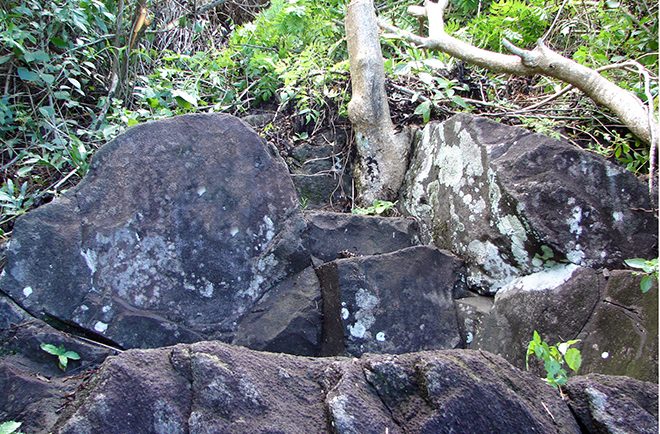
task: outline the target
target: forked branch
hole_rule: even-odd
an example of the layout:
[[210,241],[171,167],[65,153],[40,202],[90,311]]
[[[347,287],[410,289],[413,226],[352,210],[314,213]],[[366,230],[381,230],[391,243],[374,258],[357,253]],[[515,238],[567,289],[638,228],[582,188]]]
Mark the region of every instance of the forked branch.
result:
[[493,71],[525,76],[539,74],[555,78],[569,84],[583,92],[597,104],[611,110],[630,131],[642,141],[651,147],[650,182],[653,182],[655,169],[655,155],[658,138],[657,119],[652,110],[652,105],[646,106],[637,96],[613,83],[593,69],[584,66],[559,54],[548,47],[541,38],[533,50],[524,50],[505,40],[502,44],[513,54],[508,55],[481,49],[447,34],[444,30],[444,12],[449,0],[440,0],[432,1],[426,0],[426,7],[412,7],[407,11],[414,15],[428,17],[429,37],[422,37],[395,27],[380,19],[379,26],[390,34],[424,48],[441,51],[464,61]]

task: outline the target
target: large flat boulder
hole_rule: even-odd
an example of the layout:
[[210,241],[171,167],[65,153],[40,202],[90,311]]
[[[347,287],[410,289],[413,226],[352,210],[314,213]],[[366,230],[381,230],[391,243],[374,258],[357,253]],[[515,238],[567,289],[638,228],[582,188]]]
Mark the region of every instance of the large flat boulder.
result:
[[374,355],[359,359],[331,358],[312,359],[281,354],[261,353],[216,342],[201,342],[160,349],[127,351],[119,356],[109,358],[89,384],[87,393],[76,396],[76,400],[66,407],[55,426],[43,426],[42,431],[65,433],[126,433],[130,432],[177,433],[325,433],[447,433],[451,432],[564,433],[580,433],[579,427],[565,404],[554,390],[532,375],[515,369],[502,359],[486,353],[461,350],[426,352],[396,356]]
[[421,218],[424,238],[465,258],[468,269],[468,283],[481,293],[494,293],[516,277],[538,271],[562,261],[589,267],[618,267],[627,258],[657,256],[658,223],[646,187],[629,172],[595,155],[564,142],[462,113],[440,124],[433,123],[426,126],[416,147],[399,202],[404,213]]
[[[133,127],[98,151],[86,177],[79,185],[51,203],[34,210],[16,222],[0,287],[29,312],[39,317],[52,317],[125,348],[152,347],[209,339],[234,340],[247,314],[250,327],[255,328],[254,311],[265,302],[286,318],[277,322],[277,337],[296,335],[285,329],[309,318],[320,331],[318,299],[321,294],[316,277],[309,274],[310,257],[300,238],[305,226],[298,210],[298,200],[286,166],[250,128],[232,116],[216,114],[183,116]],[[309,354],[314,336],[305,336],[300,352]],[[298,303],[289,311],[286,306],[273,306],[295,298]],[[300,283],[304,282],[305,296],[297,299]],[[280,339],[290,351],[298,343]],[[258,344],[277,351],[278,345]],[[267,294],[278,291],[277,301]]]
[[322,353],[326,355],[360,355],[367,352],[376,353],[401,353],[431,349],[446,349],[459,347],[460,339],[453,300],[465,292],[463,261],[450,254],[428,246],[415,246],[387,254],[339,259],[328,263],[316,269],[322,284],[324,317]]

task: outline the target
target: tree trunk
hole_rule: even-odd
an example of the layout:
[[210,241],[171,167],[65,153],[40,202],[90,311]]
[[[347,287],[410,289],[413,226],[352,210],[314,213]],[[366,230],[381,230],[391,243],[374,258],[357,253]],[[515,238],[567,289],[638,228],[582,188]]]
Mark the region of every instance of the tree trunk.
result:
[[391,119],[385,87],[385,79],[383,59],[380,46],[377,21],[372,0],[352,0],[348,7],[345,23],[352,85],[352,98],[348,106],[349,116],[354,128],[359,160],[356,170],[359,194],[358,201],[363,204],[371,204],[375,199],[391,200],[395,199],[402,184],[407,167],[411,141],[411,135],[407,129],[397,134]]

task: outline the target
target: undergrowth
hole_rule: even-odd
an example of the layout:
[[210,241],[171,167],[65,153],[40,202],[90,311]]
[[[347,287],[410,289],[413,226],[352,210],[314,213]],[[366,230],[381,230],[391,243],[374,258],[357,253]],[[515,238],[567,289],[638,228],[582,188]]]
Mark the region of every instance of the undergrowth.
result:
[[[322,128],[346,127],[346,110],[350,92],[343,22],[347,0],[273,0],[266,9],[264,0],[234,2],[202,13],[172,1],[139,0],[132,2],[108,0],[5,0],[0,9],[0,83],[5,91],[0,101],[0,126],[2,181],[0,188],[0,234],[10,231],[16,217],[72,187],[88,170],[91,156],[99,146],[134,124],[184,113],[221,111],[241,116],[262,111],[275,112],[275,120],[261,132],[271,140],[294,143],[309,140]],[[509,77],[465,65],[445,55],[413,47],[401,41],[382,38],[392,114],[398,124],[417,124],[444,119],[457,112],[469,111],[511,124],[519,124],[554,137],[563,137],[619,162],[638,175],[647,171],[649,148],[636,140],[611,116],[575,91],[533,109],[528,108],[563,85],[545,77]],[[528,49],[543,35],[553,48],[594,69],[631,58],[644,67],[648,81],[630,68],[611,69],[602,73],[657,106],[658,32],[657,3],[645,1],[452,0],[447,15],[447,31],[484,48],[501,51],[502,37]],[[378,13],[403,28],[422,34],[425,26],[405,12],[413,2],[377,1]],[[148,19],[138,33],[134,24],[143,7]],[[240,15],[223,7],[243,7]]]

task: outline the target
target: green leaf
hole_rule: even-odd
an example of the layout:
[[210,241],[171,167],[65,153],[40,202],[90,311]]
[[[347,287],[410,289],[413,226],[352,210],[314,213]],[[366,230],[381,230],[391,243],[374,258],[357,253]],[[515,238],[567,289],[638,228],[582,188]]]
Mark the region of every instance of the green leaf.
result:
[[10,421],[5,421],[7,422],[0,423],[0,434],[11,434],[15,432],[22,424],[22,422]]
[[569,341],[561,343],[558,344],[557,347],[559,351],[562,355],[565,355],[567,351],[571,346],[580,341],[581,340],[569,340]]
[[80,355],[76,352],[72,351],[68,351],[64,353],[63,356],[73,360],[80,360]]
[[423,120],[424,123],[428,123],[430,119],[431,111],[431,101],[427,100],[418,105],[414,112],[414,113],[422,116]]
[[63,355],[59,355],[58,358],[58,366],[59,366],[61,370],[65,371],[67,367],[68,362],[68,358],[67,357]]
[[64,352],[64,348],[62,347],[59,348],[54,345],[50,344],[41,344],[40,346],[42,350],[50,354],[58,356],[62,354]]
[[76,79],[71,77],[67,77],[67,79],[72,85],[78,89],[81,89],[81,83]]
[[51,106],[42,106],[44,107],[39,107],[39,111],[44,117],[51,118],[55,116],[55,112],[53,107]]
[[59,48],[65,48],[67,45],[65,40],[60,37],[54,36],[56,37],[51,38],[50,41],[52,44]]
[[646,293],[652,288],[653,284],[654,277],[651,275],[647,275],[643,276],[640,282],[640,286],[642,293]]
[[196,107],[198,102],[197,97],[186,92],[182,90],[176,89],[172,91],[172,95],[175,99],[178,105],[183,108],[187,108]]
[[0,56],[0,65],[4,64],[12,58],[12,57],[11,53],[10,55]]
[[635,258],[631,259],[628,259],[624,261],[627,266],[634,268],[641,269],[645,269],[647,266],[647,260],[642,258]]
[[469,107],[465,100],[459,96],[458,95],[454,95],[451,99],[452,102],[457,105],[461,107],[466,109],[469,108]]
[[567,351],[564,357],[567,364],[569,368],[575,372],[577,372],[581,365],[581,355],[580,351],[576,348],[571,348],[567,350]]
[[51,74],[43,73],[40,72],[39,75],[40,78],[49,85],[52,85],[55,79],[55,76]]
[[36,61],[46,63],[50,61],[50,57],[47,53],[42,50],[40,50],[33,52],[29,52],[29,51],[24,53],[24,58],[26,62],[30,63],[34,61]]
[[24,166],[20,167],[17,171],[17,175],[20,177],[24,177],[28,175],[31,171],[33,167],[34,166],[30,165],[28,166]]
[[21,80],[26,81],[36,82],[39,81],[39,76],[38,74],[23,67],[19,67],[17,70],[18,75]]

